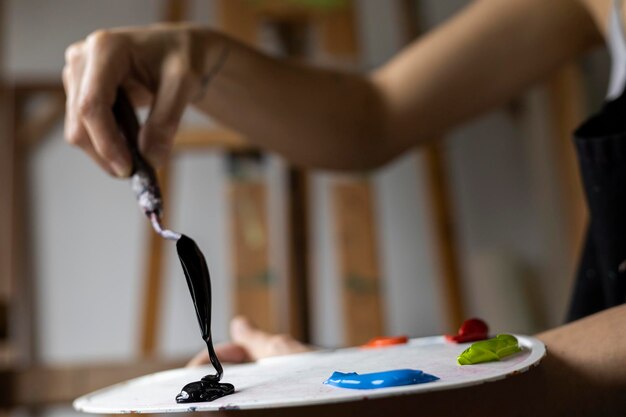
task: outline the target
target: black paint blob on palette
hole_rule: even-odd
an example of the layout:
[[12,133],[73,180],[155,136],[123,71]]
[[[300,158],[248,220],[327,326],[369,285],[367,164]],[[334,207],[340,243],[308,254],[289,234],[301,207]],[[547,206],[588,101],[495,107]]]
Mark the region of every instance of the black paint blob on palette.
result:
[[209,271],[204,256],[194,241],[183,234],[176,244],[178,254],[187,282],[201,330],[202,337],[206,344],[211,362],[217,373],[207,375],[200,380],[186,384],[176,398],[177,403],[206,402],[234,393],[234,385],[220,382],[223,372],[222,366],[215,352],[212,341],[211,330],[211,287]]

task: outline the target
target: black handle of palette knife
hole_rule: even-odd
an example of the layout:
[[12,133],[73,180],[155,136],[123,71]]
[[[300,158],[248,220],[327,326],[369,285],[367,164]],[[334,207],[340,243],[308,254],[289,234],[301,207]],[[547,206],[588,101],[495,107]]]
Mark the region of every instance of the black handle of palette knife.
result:
[[140,207],[146,216],[150,217],[154,212],[160,219],[162,212],[162,198],[155,170],[140,154],[138,144],[138,139],[140,127],[138,119],[133,106],[123,89],[119,88],[117,92],[117,96],[114,104],[112,110],[120,132],[125,139],[131,155],[133,165],[132,170],[131,185]]

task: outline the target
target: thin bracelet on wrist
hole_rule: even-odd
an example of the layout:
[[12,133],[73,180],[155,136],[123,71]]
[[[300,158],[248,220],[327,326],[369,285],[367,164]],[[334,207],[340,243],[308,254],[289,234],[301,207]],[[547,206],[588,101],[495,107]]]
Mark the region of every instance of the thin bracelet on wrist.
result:
[[229,46],[225,44],[221,48],[220,54],[216,62],[210,70],[206,74],[201,77],[200,82],[200,88],[198,93],[192,101],[198,101],[202,99],[206,94],[209,86],[211,82],[223,67],[228,57],[230,50]]

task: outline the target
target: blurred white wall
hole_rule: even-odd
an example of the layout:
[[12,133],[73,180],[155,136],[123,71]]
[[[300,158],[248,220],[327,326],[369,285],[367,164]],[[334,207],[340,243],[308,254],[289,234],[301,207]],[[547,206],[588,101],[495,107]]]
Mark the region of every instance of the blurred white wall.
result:
[[[136,207],[127,183],[106,178],[82,153],[63,144],[61,125],[32,157],[33,220],[36,234],[37,314],[41,357],[46,363],[130,358],[137,353],[140,291],[146,223]],[[451,133],[446,141],[452,197],[454,203],[468,315],[482,314],[506,330],[535,331],[538,321],[515,321],[516,316],[529,309],[521,290],[529,279],[539,286],[543,325],[556,325],[562,320],[569,291],[569,277],[553,273],[561,259],[553,239],[547,245],[542,220],[559,225],[558,212],[546,217],[534,188],[543,180],[531,172],[529,134],[545,132],[545,115],[514,122],[505,111],[493,112]],[[419,155],[409,154],[377,172],[374,179],[383,274],[386,284],[386,322],[390,333],[406,333],[417,336],[440,333],[444,327],[436,256],[434,252],[423,164]],[[4,62],[8,76],[59,78],[65,47],[97,28],[150,23],[158,20],[159,1],[10,0],[2,27],[9,40]],[[172,226],[193,235],[205,250],[215,283],[215,339],[225,340],[230,312],[229,294],[230,258],[227,224],[229,209],[224,193],[225,164],[220,154],[196,153],[176,159],[173,188],[176,204],[170,208]],[[313,256],[316,262],[313,286],[315,319],[314,340],[322,345],[341,345],[342,322],[332,318],[341,310],[336,265],[329,226],[332,222],[328,193],[329,173],[316,174],[313,184]],[[160,341],[163,354],[190,355],[201,346],[187,289],[171,247],[167,255],[167,286]],[[363,68],[372,68],[382,63],[402,46],[399,1],[358,0],[359,25],[363,42]],[[466,2],[461,1],[424,0],[425,26],[435,25]],[[508,297],[519,299],[513,312],[498,306],[483,288],[496,282]],[[281,199],[281,162],[274,159],[270,171],[273,205]],[[194,1],[193,5],[197,21],[211,22],[213,3]],[[540,108],[544,98],[526,100]],[[271,216],[277,228],[280,216]]]
[[[142,279],[145,263],[145,240],[147,223],[137,208],[127,182],[113,180],[102,173],[80,152],[65,145],[60,124],[30,161],[32,169],[31,190],[33,205],[32,215],[35,247],[37,345],[41,361],[57,362],[128,359],[138,352]],[[114,0],[105,2],[69,0],[55,1],[8,1],[3,29],[8,39],[4,62],[7,78],[34,79],[59,79],[66,47],[98,28],[146,24],[158,21],[163,2]],[[224,318],[214,322],[215,337],[220,341],[227,337],[229,254],[222,160],[218,154],[196,153],[182,156],[175,163],[173,193],[179,204],[170,208],[172,225],[193,235],[204,249],[214,277],[215,315]],[[173,247],[168,246],[164,304],[160,341],[163,354],[188,355],[202,347],[189,296]],[[194,15],[198,21],[210,22],[212,2],[193,2]]]

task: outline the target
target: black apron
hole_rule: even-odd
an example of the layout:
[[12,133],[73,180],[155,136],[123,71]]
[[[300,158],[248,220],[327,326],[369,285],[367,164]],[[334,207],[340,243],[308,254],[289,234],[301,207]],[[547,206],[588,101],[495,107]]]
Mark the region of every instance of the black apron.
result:
[[582,124],[574,133],[574,140],[577,151],[583,183],[590,215],[585,244],[578,271],[573,295],[567,319],[571,321],[626,302],[626,93],[622,93],[619,98],[606,102],[601,111]]

